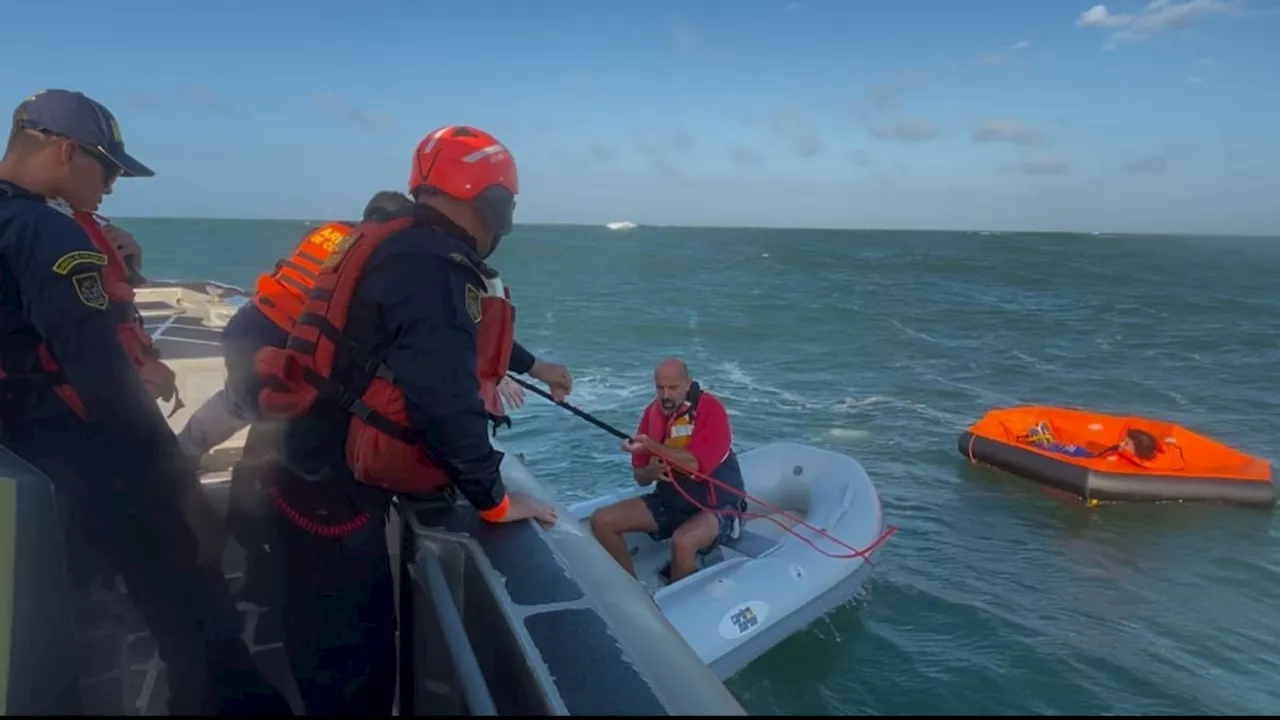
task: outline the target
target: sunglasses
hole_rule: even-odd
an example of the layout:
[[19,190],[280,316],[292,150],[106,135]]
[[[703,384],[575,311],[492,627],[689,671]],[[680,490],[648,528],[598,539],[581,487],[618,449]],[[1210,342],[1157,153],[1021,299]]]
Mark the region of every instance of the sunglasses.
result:
[[102,168],[105,186],[110,187],[120,176],[122,172],[120,164],[116,162],[106,150],[98,146],[90,145],[40,127],[23,123],[21,127],[48,137],[72,143],[75,147],[95,161]]
[[109,186],[121,176],[121,168],[105,151],[100,148],[82,143],[71,141],[75,143],[76,147],[98,163],[102,167],[104,178],[104,184]]

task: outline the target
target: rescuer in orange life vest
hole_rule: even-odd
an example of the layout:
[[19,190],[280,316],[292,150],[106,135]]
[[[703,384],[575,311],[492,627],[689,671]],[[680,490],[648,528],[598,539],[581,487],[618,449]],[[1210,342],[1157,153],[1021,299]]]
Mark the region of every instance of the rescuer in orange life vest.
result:
[[[253,355],[263,347],[284,347],[320,266],[330,255],[334,247],[353,227],[344,223],[332,222],[308,233],[290,258],[278,262],[274,271],[259,278],[252,303],[241,308],[229,321],[222,334],[227,377],[226,386],[198,408],[178,435],[185,452],[194,458],[199,458],[247,426],[257,415],[258,396],[263,386],[253,367]],[[518,343],[513,343],[508,370],[520,374],[527,374],[548,384],[557,399],[562,399],[571,386],[571,378],[564,366],[539,360]],[[368,202],[362,217],[363,222],[390,220],[413,212],[414,201],[399,192],[381,191]],[[498,383],[497,402],[487,387],[481,390],[486,399],[486,409],[496,422],[506,421],[506,405],[523,406],[523,394],[518,386],[506,379]],[[119,240],[127,247],[133,238],[125,237]]]
[[[252,302],[239,309],[223,330],[222,341],[227,378],[225,386],[197,408],[178,435],[183,451],[197,460],[258,418],[258,396],[264,385],[254,371],[254,355],[264,347],[283,348],[319,270],[341,240],[354,229],[347,223],[331,222],[307,233],[289,258],[279,261],[272,272],[259,277]],[[227,521],[228,528],[246,553],[245,581],[240,598],[268,606],[278,574],[270,570],[272,532],[260,520],[265,509],[254,474],[243,467],[233,471]],[[571,378],[563,366],[534,359],[532,354],[515,342],[509,370],[541,379],[562,396],[570,388]],[[415,202],[401,192],[380,191],[371,198],[362,215],[362,222],[387,221],[414,213]],[[519,388],[505,379],[497,390],[504,401],[486,406],[495,421],[505,418],[505,405],[521,403]]]
[[[218,391],[194,412],[177,436],[185,452],[193,458],[199,458],[250,424],[257,416],[257,397],[263,386],[254,369],[253,356],[263,347],[284,347],[320,265],[327,259],[335,244],[351,230],[353,226],[339,222],[331,222],[307,233],[289,258],[278,261],[274,270],[259,277],[253,299],[236,312],[224,327],[221,338],[227,375],[224,389]],[[377,194],[367,203],[362,220],[388,219],[412,209],[413,202],[401,192],[384,191]]]
[[[308,714],[390,714],[396,681],[395,612],[384,522],[393,495],[451,497],[455,488],[486,521],[500,523],[533,518],[552,524],[557,518],[553,506],[504,487],[499,468],[502,456],[489,442],[489,425],[497,383],[508,368],[529,370],[528,356],[520,368],[513,338],[513,308],[493,271],[484,263],[511,228],[518,184],[512,153],[493,137],[472,127],[452,126],[429,133],[415,151],[408,190],[416,201],[413,214],[387,222],[361,224],[326,262],[284,349],[265,347],[255,361],[266,387],[259,396],[259,410],[266,421],[251,426],[245,458],[261,458],[260,473],[270,477],[284,581],[285,644]],[[567,369],[534,365],[558,396],[572,389]]]
[[[196,461],[257,419],[257,396],[263,386],[254,372],[253,357],[263,347],[283,347],[317,271],[334,246],[353,226],[333,221],[307,233],[289,258],[279,261],[273,271],[259,278],[254,299],[235,313],[224,328],[221,338],[227,375],[225,385],[196,409],[177,436],[184,453]],[[273,532],[264,497],[253,472],[240,464],[233,468],[226,520],[227,529],[245,552],[245,579],[238,597],[262,606],[270,606],[280,574],[272,565]],[[363,221],[389,218],[412,209],[414,203],[401,192],[386,191],[377,193],[365,207]]]

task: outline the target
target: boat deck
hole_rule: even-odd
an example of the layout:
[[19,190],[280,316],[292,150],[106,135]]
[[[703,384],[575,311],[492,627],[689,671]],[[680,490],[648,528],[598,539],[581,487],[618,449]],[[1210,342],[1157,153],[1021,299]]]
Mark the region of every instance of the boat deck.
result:
[[[168,693],[164,664],[160,661],[155,643],[121,585],[116,582],[98,580],[76,598],[76,617],[84,629],[77,640],[85,715],[166,715]],[[237,604],[243,620],[243,635],[257,662],[269,679],[286,693],[297,714],[302,709],[282,645],[282,630],[277,611],[242,601]],[[231,540],[224,554],[224,569],[232,589],[238,597],[244,578],[244,553]],[[217,502],[226,498],[220,487],[212,485],[210,495]]]

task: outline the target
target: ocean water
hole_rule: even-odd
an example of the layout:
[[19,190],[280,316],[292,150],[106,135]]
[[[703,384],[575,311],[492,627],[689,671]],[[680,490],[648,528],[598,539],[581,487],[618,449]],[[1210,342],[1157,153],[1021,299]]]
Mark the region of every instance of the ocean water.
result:
[[[1168,418],[1266,458],[1280,459],[1280,283],[1280,242],[1263,239],[976,233],[643,228],[627,232],[576,226],[522,226],[494,259],[514,290],[520,341],[542,357],[566,363],[578,379],[571,402],[628,429],[651,395],[652,366],[669,353],[686,357],[697,379],[726,400],[740,450],[780,438],[831,448],[862,461],[880,490],[888,521],[901,528],[880,552],[872,579],[859,598],[786,641],[728,683],[752,714],[1271,714],[1280,712],[1280,542],[1270,512],[1210,506],[1152,505],[1089,508],[1016,479],[972,466],[956,451],[956,436],[989,407],[1018,403],[1066,405]],[[147,275],[168,278],[209,278],[246,286],[301,237],[302,222],[121,220],[145,246]],[[504,438],[568,502],[607,492],[631,482],[614,438],[531,395]]]

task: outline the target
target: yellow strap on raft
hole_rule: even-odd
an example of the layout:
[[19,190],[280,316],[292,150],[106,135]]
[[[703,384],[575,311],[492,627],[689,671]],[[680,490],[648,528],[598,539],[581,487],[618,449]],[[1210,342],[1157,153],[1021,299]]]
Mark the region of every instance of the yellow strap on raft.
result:
[[1052,432],[1046,422],[1042,422],[1029,429],[1025,437],[1027,442],[1034,444],[1051,444],[1055,441]]

